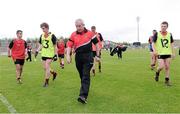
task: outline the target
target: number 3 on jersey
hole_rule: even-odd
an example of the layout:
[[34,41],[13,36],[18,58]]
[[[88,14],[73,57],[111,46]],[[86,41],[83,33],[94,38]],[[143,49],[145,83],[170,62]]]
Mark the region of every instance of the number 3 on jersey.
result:
[[43,46],[44,48],[48,48],[49,46],[48,42],[49,44],[49,40],[44,40]]
[[163,48],[168,48],[168,40],[166,39],[161,39],[161,43]]

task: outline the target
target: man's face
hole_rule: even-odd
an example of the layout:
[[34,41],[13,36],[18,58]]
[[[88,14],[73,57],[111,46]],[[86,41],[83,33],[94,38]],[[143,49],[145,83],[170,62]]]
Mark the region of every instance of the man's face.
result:
[[95,28],[91,28],[91,31],[95,33],[96,31],[96,29]]
[[84,24],[80,22],[76,22],[75,25],[78,32],[83,32],[84,30]]
[[18,32],[17,35],[18,38],[22,38],[22,32]]
[[162,32],[166,32],[166,31],[168,27],[166,24],[161,24],[161,30]]
[[42,31],[45,33],[48,33],[49,31],[49,29],[45,27],[42,27]]

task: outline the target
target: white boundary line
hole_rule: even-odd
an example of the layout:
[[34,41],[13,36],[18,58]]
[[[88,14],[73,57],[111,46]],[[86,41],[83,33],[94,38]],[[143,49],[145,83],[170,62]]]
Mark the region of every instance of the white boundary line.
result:
[[13,114],[17,113],[17,112],[14,107],[10,104],[6,98],[0,93],[0,101],[2,101],[2,102],[8,109],[11,114]]

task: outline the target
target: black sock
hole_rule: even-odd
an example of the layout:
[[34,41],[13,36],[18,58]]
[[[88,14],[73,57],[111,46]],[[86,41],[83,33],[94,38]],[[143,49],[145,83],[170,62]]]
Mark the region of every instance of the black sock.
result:
[[156,73],[159,75],[161,70],[159,68]]
[[151,64],[151,67],[154,67],[155,65],[156,64]]
[[158,71],[157,70],[156,75],[159,76],[160,72]]
[[164,79],[167,81],[169,81],[169,78],[167,77]]
[[45,82],[45,84],[49,84],[49,79],[46,79]]

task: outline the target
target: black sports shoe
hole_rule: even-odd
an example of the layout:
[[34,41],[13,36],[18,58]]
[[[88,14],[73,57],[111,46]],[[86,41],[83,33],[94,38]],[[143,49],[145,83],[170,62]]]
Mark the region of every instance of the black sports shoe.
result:
[[165,85],[170,86],[171,86],[169,79],[170,78],[165,78]]
[[78,100],[77,98],[78,102],[79,102],[83,104],[87,104],[87,100],[83,97],[79,96]]
[[159,72],[156,72],[155,79],[156,82],[160,81],[159,80]]
[[56,79],[57,75],[57,73],[55,72],[53,72],[53,81]]

